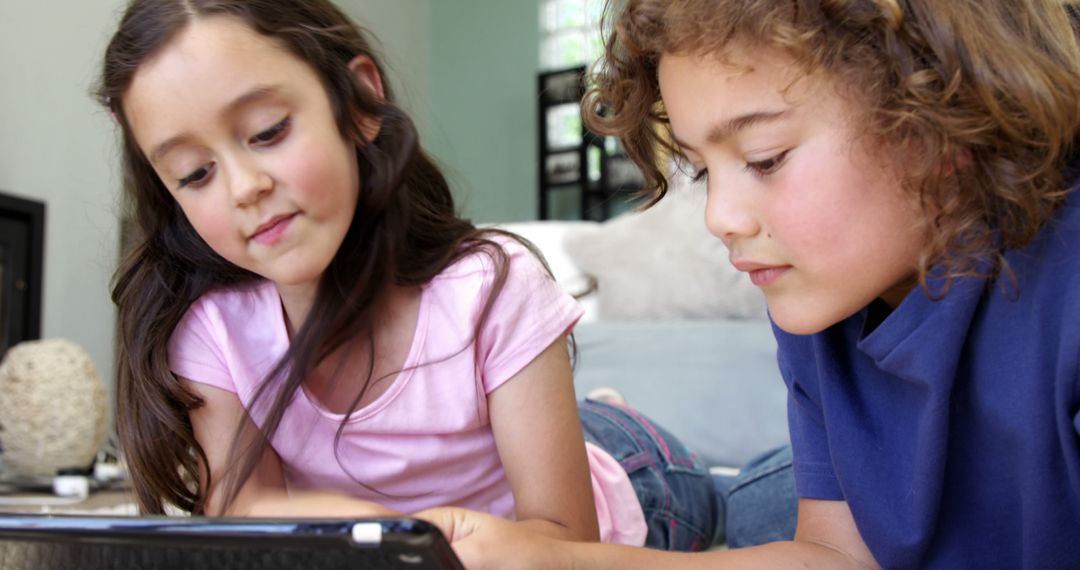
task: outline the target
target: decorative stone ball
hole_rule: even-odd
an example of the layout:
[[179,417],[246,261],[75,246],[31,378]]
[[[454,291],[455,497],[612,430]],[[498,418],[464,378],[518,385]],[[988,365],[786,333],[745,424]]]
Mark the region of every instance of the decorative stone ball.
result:
[[18,478],[54,477],[59,470],[90,467],[105,441],[107,422],[107,405],[104,385],[89,355],[79,346],[66,340],[53,339],[22,342],[10,348],[0,365],[0,463],[9,477]]

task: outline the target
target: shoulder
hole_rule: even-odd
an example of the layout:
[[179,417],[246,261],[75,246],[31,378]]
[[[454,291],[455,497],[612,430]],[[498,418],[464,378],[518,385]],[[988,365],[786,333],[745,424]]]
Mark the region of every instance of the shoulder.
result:
[[819,332],[811,334],[795,334],[784,331],[773,322],[772,326],[777,343],[777,364],[783,380],[793,396],[809,398],[817,401],[821,392],[830,390],[829,379],[839,369],[849,369],[865,357],[860,347],[860,340],[867,316],[867,309],[863,308],[845,319]]
[[[1017,280],[1021,297],[1028,294],[1029,302],[1040,302],[1050,299],[1056,299],[1058,306],[1070,299],[1080,299],[1080,257],[1076,253],[1080,247],[1080,190],[1074,188],[1069,194],[1065,202],[1051,219],[1047,221],[1034,241],[1023,249],[1007,252],[1005,256],[1010,270]],[[1003,281],[1007,291],[1010,283]]]
[[259,280],[251,283],[236,287],[217,289],[207,292],[194,302],[188,310],[185,320],[198,316],[207,317],[227,323],[236,322],[249,323],[254,319],[266,318],[268,314],[280,313],[280,299],[272,282],[264,280]]
[[510,237],[498,234],[485,235],[482,242],[475,242],[473,250],[450,265],[436,276],[433,282],[478,284],[482,282],[490,284],[502,269],[506,270],[507,280],[530,279],[550,279],[554,282],[540,258],[522,243]]
[[169,343],[169,360],[172,371],[186,378],[240,394],[244,397],[263,378],[273,364],[288,348],[288,338],[283,322],[279,296],[273,284],[267,281],[260,281],[244,286],[207,292],[193,303],[173,331]]
[[261,280],[242,286],[208,291],[191,305],[174,330],[172,337],[173,344],[182,344],[194,337],[201,337],[205,344],[242,346],[249,339],[254,339],[258,342],[276,341],[283,330],[280,298],[274,285],[268,281]]
[[785,331],[770,320],[774,335],[777,342],[777,357],[779,368],[786,383],[790,386],[799,378],[803,376],[800,372],[805,369],[814,370],[818,358],[816,345],[820,338],[825,335],[826,331],[807,335],[793,334]]
[[1061,246],[1073,250],[1080,239],[1080,184],[1067,193],[1065,201],[1054,215],[1047,223],[1042,233],[1042,237],[1054,245]]
[[471,251],[446,268],[425,287],[425,306],[437,308],[447,321],[458,321],[472,323],[477,316],[486,313],[485,327],[504,329],[513,320],[515,327],[546,321],[558,322],[560,331],[564,331],[581,315],[580,305],[558,285],[539,257],[526,246],[511,237],[489,233],[485,240],[477,242]]
[[279,295],[272,282],[262,280],[240,286],[213,290],[204,294],[192,304],[173,331],[171,343],[175,349],[190,345],[197,347],[206,345],[217,346],[226,351],[248,348],[258,350],[258,346],[266,347],[279,344],[285,332]]

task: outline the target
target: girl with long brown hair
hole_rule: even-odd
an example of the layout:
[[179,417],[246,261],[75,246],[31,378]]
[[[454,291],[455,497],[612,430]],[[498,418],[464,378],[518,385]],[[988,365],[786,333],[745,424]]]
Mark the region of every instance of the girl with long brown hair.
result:
[[455,539],[455,548],[470,567],[511,568],[528,552],[522,567],[659,568],[723,567],[1080,568],[1080,292],[1080,200],[1075,142],[1080,128],[1080,51],[1071,17],[1061,0],[611,0],[607,46],[586,105],[593,130],[619,136],[662,200],[666,185],[656,159],[669,152],[707,186],[706,225],[731,251],[731,262],[765,293],[779,348],[779,366],[789,389],[790,460],[773,466],[792,475],[799,505],[793,539],[703,555],[673,555],[638,549],[559,543],[506,527],[484,515],[453,509],[428,512]]
[[[197,515],[354,516],[413,512],[447,503],[481,509],[555,538],[645,544],[677,548],[708,546],[715,516],[708,476],[677,443],[632,411],[591,401],[575,406],[567,336],[583,311],[554,281],[531,245],[505,232],[479,229],[457,215],[447,181],[419,145],[412,121],[395,103],[381,65],[364,32],[327,0],[133,0],[107,49],[99,95],[122,129],[126,193],[139,235],[117,274],[113,297],[120,310],[117,427],[141,511],[159,514],[171,506]],[[667,510],[661,519],[636,501],[640,476],[626,473],[608,425],[618,420],[625,434],[649,433],[653,443],[639,459],[672,449],[680,468],[658,478]]]

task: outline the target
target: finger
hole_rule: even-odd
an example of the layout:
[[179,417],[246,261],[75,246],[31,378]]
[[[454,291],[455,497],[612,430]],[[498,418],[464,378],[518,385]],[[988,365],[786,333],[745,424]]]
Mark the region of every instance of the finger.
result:
[[451,546],[464,567],[473,570],[486,570],[488,567],[487,560],[479,541],[468,539],[456,542]]
[[453,542],[461,537],[455,535],[461,533],[458,529],[462,526],[458,524],[462,517],[455,512],[458,510],[451,507],[438,507],[418,512],[413,515],[416,518],[427,521],[437,527],[449,541]]

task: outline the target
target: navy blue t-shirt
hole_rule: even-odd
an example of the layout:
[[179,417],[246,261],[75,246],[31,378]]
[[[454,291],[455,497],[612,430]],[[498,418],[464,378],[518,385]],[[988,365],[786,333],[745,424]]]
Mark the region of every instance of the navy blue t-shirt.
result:
[[789,389],[789,419],[795,463],[796,486],[799,497],[847,501],[863,538],[881,566],[889,568],[1080,568],[1080,279],[1080,196],[1073,190],[1067,203],[1028,247],[1005,255],[1016,277],[1015,286],[1003,277],[994,282],[968,277],[955,282],[943,300],[934,302],[918,287],[878,325],[874,305],[815,335],[790,335],[774,327],[779,345],[779,365]]

